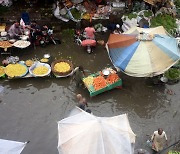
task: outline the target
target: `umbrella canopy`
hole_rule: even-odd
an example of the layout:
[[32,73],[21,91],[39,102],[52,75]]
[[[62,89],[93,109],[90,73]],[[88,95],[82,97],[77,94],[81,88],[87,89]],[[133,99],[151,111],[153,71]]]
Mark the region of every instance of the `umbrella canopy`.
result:
[[23,142],[12,141],[8,140],[0,139],[0,154],[20,154],[26,145],[27,142],[23,143]]
[[180,58],[180,49],[178,46],[177,40],[169,35],[164,28],[162,26],[155,28],[142,28],[134,27],[129,30],[123,34],[111,34],[107,43],[106,47],[110,58],[115,67],[119,68],[122,71],[128,75],[138,77],[150,77],[162,74],[163,73],[177,62]]
[[68,117],[58,122],[58,135],[59,133],[58,149],[60,154],[116,154],[120,153],[125,154],[133,154],[133,148],[132,146],[135,142],[135,135],[132,131],[126,114],[121,115],[113,117],[97,117],[82,110],[77,107],[71,113]]

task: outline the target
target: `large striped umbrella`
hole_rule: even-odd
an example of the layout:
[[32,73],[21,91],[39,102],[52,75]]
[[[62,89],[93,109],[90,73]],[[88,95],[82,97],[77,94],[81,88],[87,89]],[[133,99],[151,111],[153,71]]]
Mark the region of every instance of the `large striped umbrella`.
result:
[[124,34],[111,34],[107,43],[106,47],[110,58],[114,66],[122,71],[128,75],[138,77],[149,77],[159,75],[163,73],[177,62],[180,58],[180,48],[178,47],[177,40],[168,34],[162,26],[154,28],[141,28],[135,27],[130,29]]

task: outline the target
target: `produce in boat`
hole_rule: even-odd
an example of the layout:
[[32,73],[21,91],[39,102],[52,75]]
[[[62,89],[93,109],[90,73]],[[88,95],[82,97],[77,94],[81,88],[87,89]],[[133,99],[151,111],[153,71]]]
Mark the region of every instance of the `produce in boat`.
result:
[[40,62],[47,63],[49,60],[46,58],[42,58],[40,61]]
[[1,41],[0,43],[0,47],[3,48],[7,48],[12,47],[12,44],[7,41]]
[[106,80],[108,84],[112,84],[118,81],[119,80],[119,76],[117,74],[113,73],[114,74],[109,74],[107,78],[106,79]]
[[30,44],[30,42],[28,41],[19,40],[17,41],[13,44],[15,47],[21,48],[25,48],[29,46]]
[[30,67],[31,66],[34,64],[34,61],[30,60],[26,60],[25,62],[26,66]]
[[20,64],[16,63],[18,64],[10,64],[5,67],[5,73],[10,77],[19,77],[25,75],[27,72],[27,67],[24,65]]
[[100,89],[105,88],[107,85],[105,78],[101,76],[97,76],[99,77],[95,77],[93,83],[94,88],[96,91]]
[[93,85],[94,76],[93,78],[93,76],[89,76],[85,78],[84,77],[83,81],[85,84],[85,85],[89,87],[89,86]]
[[4,69],[1,65],[0,67],[0,77],[4,75],[5,74]]
[[49,70],[48,69],[46,66],[40,66],[36,67],[33,71],[33,74],[38,76],[41,75],[47,74]]
[[52,71],[55,76],[65,76],[63,77],[70,75],[68,74],[72,73],[73,68],[73,64],[69,61],[64,59],[58,59],[60,60],[56,60],[52,62],[51,67]]
[[71,67],[70,66],[67,62],[60,62],[55,64],[54,69],[56,72],[60,72],[64,73],[69,71]]

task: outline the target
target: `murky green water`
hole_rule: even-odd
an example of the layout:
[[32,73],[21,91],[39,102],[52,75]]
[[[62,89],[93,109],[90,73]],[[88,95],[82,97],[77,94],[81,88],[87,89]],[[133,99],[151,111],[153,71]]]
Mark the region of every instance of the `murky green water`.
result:
[[[151,86],[149,79],[129,77],[121,73],[120,75],[123,81],[123,89],[115,89],[104,93],[94,97],[90,98],[88,91],[84,87],[80,88],[76,88],[75,83],[71,81],[71,78],[55,79],[57,78],[39,78],[19,79],[13,80],[1,79],[0,84],[5,87],[4,92],[0,99],[0,138],[21,141],[30,141],[22,153],[23,154],[57,154],[57,121],[63,119],[77,103],[75,97],[77,93],[83,93],[81,94],[88,99],[89,107],[96,116],[113,116],[124,113],[128,113],[130,124],[134,132],[137,136],[136,141],[136,148],[146,148],[145,141],[149,138],[148,135],[152,134],[157,128],[162,127],[166,132],[169,140],[169,144],[173,143],[180,138],[180,115],[179,111],[180,107],[180,83],[175,85],[157,86]],[[30,49],[16,51],[22,60],[26,60],[35,57],[42,58],[44,53],[50,53],[52,57],[57,59],[62,58],[71,60],[75,66],[82,65],[90,73],[96,72],[108,66],[112,66],[104,47],[98,45],[93,54],[88,54],[80,47],[73,43],[71,39],[65,39],[61,45],[50,45],[45,48],[38,47],[36,50]],[[168,94],[168,89],[172,90],[173,94]]]

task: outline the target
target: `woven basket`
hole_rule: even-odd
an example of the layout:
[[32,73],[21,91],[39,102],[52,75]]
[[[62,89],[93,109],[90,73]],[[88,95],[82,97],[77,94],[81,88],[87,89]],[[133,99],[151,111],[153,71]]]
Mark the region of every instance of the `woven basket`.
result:
[[[70,61],[62,59],[61,60],[57,60],[52,62],[51,66],[52,72],[56,75],[61,76],[65,76],[71,73],[73,69],[73,65]],[[58,72],[54,70],[54,67],[56,63],[60,63],[58,62],[65,62],[69,64],[70,66],[70,70],[66,72],[62,73],[64,72]]]

